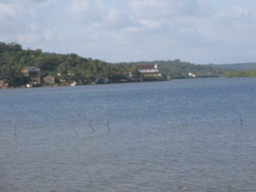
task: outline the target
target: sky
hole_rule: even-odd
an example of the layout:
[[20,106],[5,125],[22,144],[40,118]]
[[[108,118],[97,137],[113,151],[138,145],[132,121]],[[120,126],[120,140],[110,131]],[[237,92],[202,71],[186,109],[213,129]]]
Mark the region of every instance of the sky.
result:
[[157,60],[173,60],[177,59],[196,64],[214,64],[235,63],[256,62],[256,0],[250,0],[157,0],[0,0],[0,42],[10,43],[14,42],[22,45],[22,49],[40,49],[44,52],[52,52],[64,54],[74,53],[82,57],[102,60],[108,62],[152,61]]

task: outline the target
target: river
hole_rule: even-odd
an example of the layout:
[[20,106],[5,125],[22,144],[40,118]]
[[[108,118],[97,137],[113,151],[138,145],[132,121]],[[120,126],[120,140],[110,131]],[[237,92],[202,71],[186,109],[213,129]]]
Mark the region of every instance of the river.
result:
[[93,85],[70,87],[61,87],[10,89],[0,90],[0,145],[1,149],[0,158],[0,191],[12,192],[43,191],[55,192],[64,191],[70,192],[77,191],[188,191],[256,191],[256,78],[207,78],[201,79],[171,80],[173,81],[97,85]]

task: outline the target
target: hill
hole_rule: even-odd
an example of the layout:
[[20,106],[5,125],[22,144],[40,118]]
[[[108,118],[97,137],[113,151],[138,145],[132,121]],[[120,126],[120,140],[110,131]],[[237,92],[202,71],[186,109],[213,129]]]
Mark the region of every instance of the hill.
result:
[[144,61],[124,63],[114,63],[115,65],[119,65],[127,67],[131,67],[135,65],[152,65],[157,63],[158,65],[159,70],[162,74],[170,77],[171,78],[186,78],[188,77],[188,73],[190,72],[194,74],[198,77],[214,77],[223,75],[225,71],[225,69],[220,68],[209,65],[198,65],[187,62],[183,62],[177,59],[176,60],[170,61],[171,60],[165,61],[160,60],[156,61],[152,61],[148,62]]
[[96,79],[101,79],[111,75],[117,74],[124,71],[122,67],[110,65],[103,61],[97,60],[93,60],[90,58],[83,58],[73,53],[64,55],[65,54],[47,53],[43,53],[41,49],[33,50],[23,50],[20,44],[13,43],[7,44],[3,42],[0,42],[0,79],[5,81],[11,86],[16,87],[27,83],[28,79],[24,77],[21,71],[23,67],[33,66],[39,68],[41,76],[51,75],[55,77],[57,82],[71,82],[75,81],[80,82],[84,84],[90,83]]
[[222,69],[226,71],[251,71],[251,70],[255,71],[256,69],[256,63],[237,63],[233,64],[222,64],[216,65],[212,64],[208,65],[211,66],[215,68]]
[[[22,75],[21,69],[25,67],[32,66],[39,68],[41,76],[49,75],[54,76],[57,82],[71,82],[75,81],[84,84],[89,84],[97,79],[102,83],[107,77],[111,78],[112,82],[117,82],[121,79],[127,78],[128,77],[122,74],[127,74],[134,65],[152,65],[157,63],[159,70],[163,75],[163,76],[171,79],[184,78],[189,78],[188,73],[194,74],[198,77],[215,77],[222,76],[226,73],[231,71],[249,71],[256,70],[256,63],[244,63],[216,65],[211,64],[205,65],[198,65],[187,62],[180,61],[180,59],[164,61],[160,60],[152,61],[127,62],[119,63],[107,63],[103,61],[86,58],[81,57],[73,53],[69,54],[43,53],[41,49],[33,50],[23,50],[20,44],[14,43],[7,44],[3,42],[0,42],[0,80],[3,80],[11,86],[16,87],[27,83],[29,80]],[[241,73],[243,76],[248,75],[254,75],[254,73]],[[234,75],[230,73],[226,76]]]

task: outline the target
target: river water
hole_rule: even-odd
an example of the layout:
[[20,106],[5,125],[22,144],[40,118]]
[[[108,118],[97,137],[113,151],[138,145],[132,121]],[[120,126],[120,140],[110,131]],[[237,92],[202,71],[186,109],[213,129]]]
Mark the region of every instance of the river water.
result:
[[155,82],[80,86],[72,87],[33,88],[0,90],[0,145],[1,149],[0,158],[0,191],[25,191],[47,191],[51,192],[95,191],[256,191],[256,78],[212,78],[204,79],[173,80],[166,82]]

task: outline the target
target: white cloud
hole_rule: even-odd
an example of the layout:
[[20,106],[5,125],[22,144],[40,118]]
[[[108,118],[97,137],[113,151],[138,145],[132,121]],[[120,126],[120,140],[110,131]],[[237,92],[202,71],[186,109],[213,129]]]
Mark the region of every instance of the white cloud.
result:
[[108,20],[114,20],[118,18],[119,14],[115,8],[111,8],[108,10],[108,14],[106,18]]
[[19,42],[24,43],[22,42],[29,43],[34,43],[37,39],[36,35],[29,33],[27,34],[23,34],[17,35],[17,37],[19,41]]
[[6,42],[10,39],[8,38],[10,37],[6,36],[0,34],[0,42]]
[[14,16],[15,13],[14,10],[11,5],[0,3],[0,14],[3,14],[4,12],[10,14],[12,16]]
[[145,0],[141,1],[132,1],[130,4],[131,9],[135,17],[144,18],[150,18],[157,19],[162,18],[169,19],[174,17],[185,16],[194,16],[199,15],[201,11],[199,5],[196,0],[183,0],[179,1],[173,0]]
[[[192,27],[196,20],[200,19],[205,17],[205,11],[208,9],[203,9],[197,1],[198,0],[184,0],[180,1],[172,0],[144,0],[140,1],[136,0],[130,2],[130,8],[129,17],[134,24],[134,26],[129,28],[129,30],[144,32],[149,31],[153,31],[160,34],[167,33],[174,39],[177,34],[185,30],[189,31],[194,30]],[[186,26],[184,30],[184,26]]]
[[72,13],[72,14],[76,15],[89,10],[89,4],[87,0],[75,0],[77,1],[73,1],[71,5],[70,10]]
[[240,16],[244,15],[248,16],[249,12],[249,9],[247,8],[238,7],[234,7],[233,9],[235,12],[235,16]]
[[249,16],[250,12],[251,12],[249,8],[235,7],[231,7],[230,9],[226,10],[221,10],[223,9],[218,10],[216,16],[219,17],[227,18],[228,17],[236,17]]
[[42,36],[44,36],[46,41],[48,41],[52,39],[53,35],[52,31],[49,29],[47,29],[44,33],[44,35]]
[[106,15],[106,10],[104,9],[103,4],[100,4],[91,0],[75,0],[68,3],[66,7],[69,14],[71,22],[87,23],[98,22],[102,21],[104,18],[105,13]]
[[160,26],[159,22],[151,20],[140,20],[140,22],[142,25],[143,26],[144,26],[149,29],[155,29],[159,27]]
[[[2,0],[0,4],[0,41],[14,42],[21,43],[23,47],[38,48],[42,48],[49,52],[58,50],[64,53],[74,52],[85,57],[91,57],[108,61],[150,60],[157,59],[171,59],[178,58],[192,62],[203,62],[210,58],[209,62],[213,62],[218,60],[218,54],[222,60],[229,57],[228,50],[237,54],[235,48],[245,55],[252,53],[255,48],[252,43],[255,39],[256,21],[255,7],[250,4],[243,4],[236,1],[235,5],[228,2],[222,3],[218,0],[218,5],[205,0],[126,0],[122,1],[114,0],[58,0],[54,1],[46,0],[6,1]],[[136,57],[133,57],[134,52],[136,52]]]
[[97,8],[98,6],[100,10],[104,10],[106,7],[103,2],[102,0],[95,0],[95,2],[97,6]]
[[[54,4],[50,3],[47,1],[17,1],[13,2],[9,1],[4,3],[6,4],[1,4],[0,13],[1,18],[0,23],[0,36],[8,36],[8,41],[20,43],[25,44],[29,47],[37,46],[40,41],[42,42],[42,39],[44,39],[45,32],[44,28],[48,28],[48,24],[52,21],[47,19],[47,17],[51,18],[49,12],[49,15],[45,13],[46,10],[50,10]],[[3,11],[2,7],[6,7],[4,13]],[[49,40],[49,33],[48,38]]]

